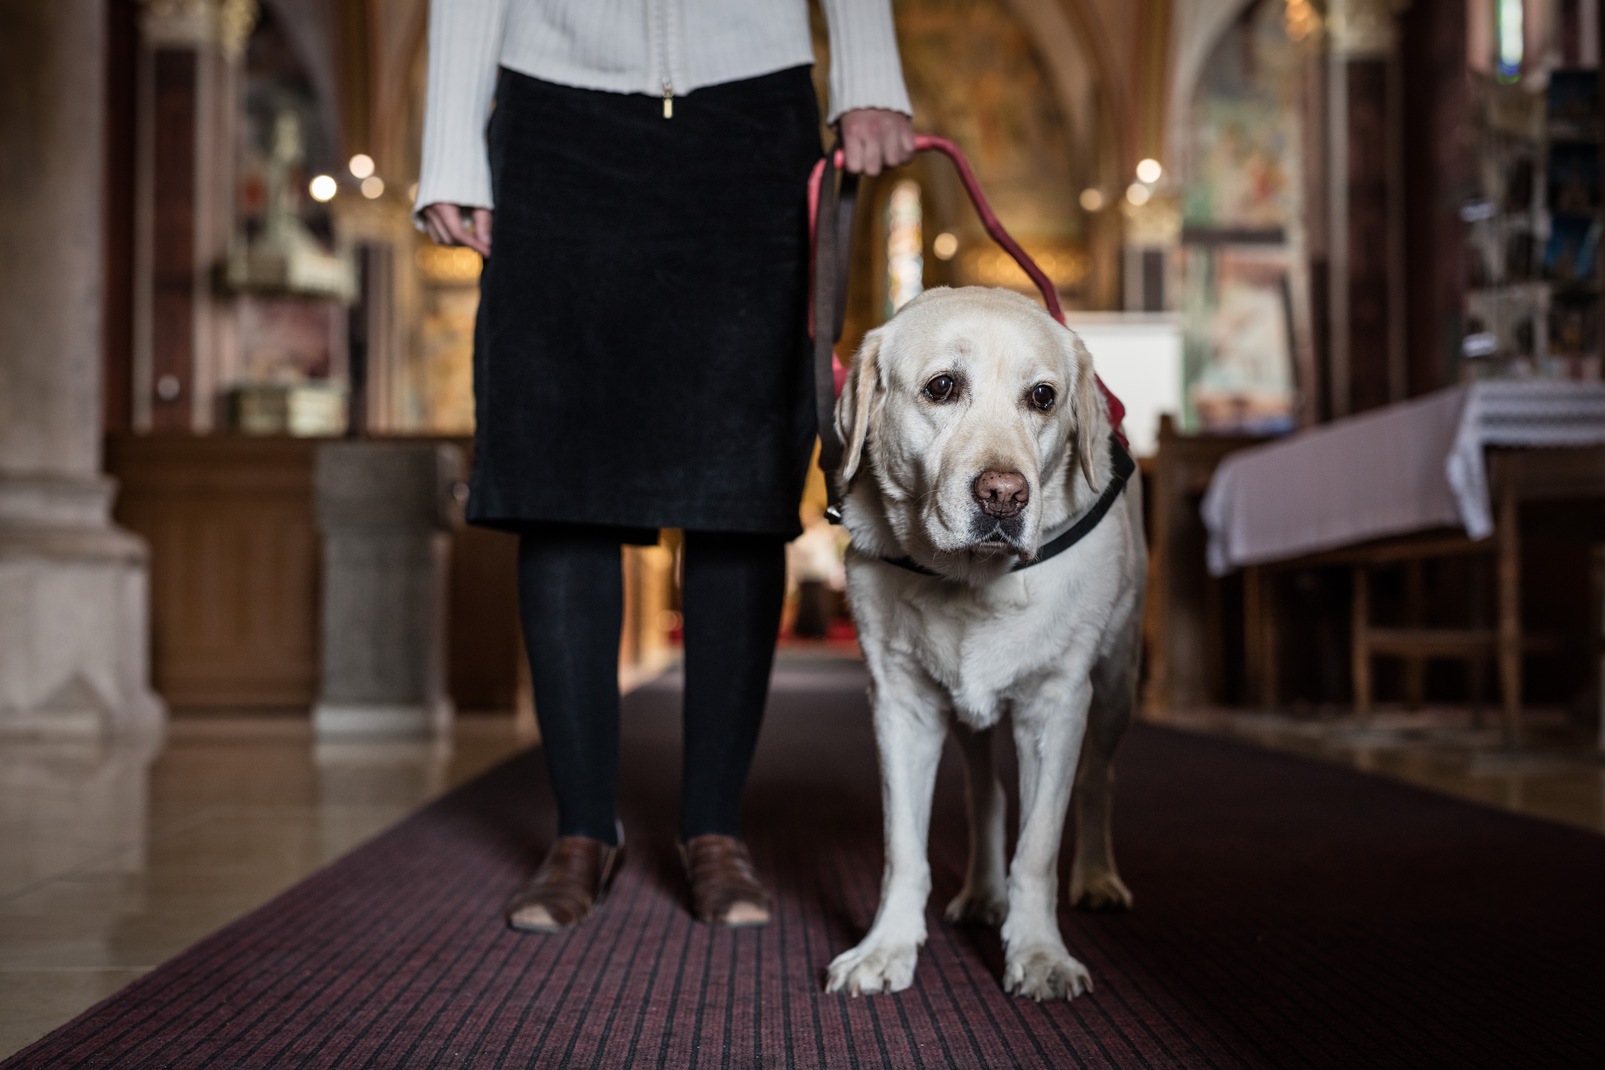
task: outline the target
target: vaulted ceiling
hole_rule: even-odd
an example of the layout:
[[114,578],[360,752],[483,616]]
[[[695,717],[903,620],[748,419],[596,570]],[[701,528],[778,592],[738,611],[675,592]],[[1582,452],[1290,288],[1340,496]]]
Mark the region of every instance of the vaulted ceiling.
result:
[[1126,171],[1144,156],[1163,157],[1173,99],[1190,91],[1203,62],[1221,33],[1252,0],[998,0],[1007,3],[1036,39],[1055,77],[1066,113],[1085,121],[1089,100],[1107,134],[1099,148],[1114,155],[1116,166]]
[[1110,117],[1128,141],[1122,145],[1130,159],[1161,153],[1172,102],[1190,93],[1203,64],[1226,28],[1257,0],[1011,0],[1017,4],[1055,4],[1076,26],[1092,50],[1092,59],[1109,101]]

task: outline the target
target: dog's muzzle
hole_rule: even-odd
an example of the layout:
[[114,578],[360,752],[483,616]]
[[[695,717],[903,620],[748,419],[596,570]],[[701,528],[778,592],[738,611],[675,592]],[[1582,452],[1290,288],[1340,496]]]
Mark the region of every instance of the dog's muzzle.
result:
[[1006,518],[996,518],[981,514],[973,518],[969,533],[972,546],[978,549],[991,548],[1022,552],[1026,550],[1023,539],[1025,527],[1025,517],[1023,513]]
[[971,486],[976,508],[970,523],[970,539],[977,548],[991,547],[1021,551],[1030,492],[1029,483],[1021,473],[1012,470],[988,469],[980,474]]

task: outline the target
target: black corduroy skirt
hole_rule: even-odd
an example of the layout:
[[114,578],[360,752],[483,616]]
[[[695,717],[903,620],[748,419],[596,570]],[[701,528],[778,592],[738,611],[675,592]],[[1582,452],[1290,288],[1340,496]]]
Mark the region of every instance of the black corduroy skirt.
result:
[[697,90],[677,100],[669,120],[657,98],[559,86],[503,69],[488,133],[495,202],[492,254],[484,266],[475,343],[476,435],[467,516],[477,524],[515,528],[538,522],[796,535],[798,504],[816,429],[805,330],[807,292],[806,181],[820,150],[818,111],[808,67]]

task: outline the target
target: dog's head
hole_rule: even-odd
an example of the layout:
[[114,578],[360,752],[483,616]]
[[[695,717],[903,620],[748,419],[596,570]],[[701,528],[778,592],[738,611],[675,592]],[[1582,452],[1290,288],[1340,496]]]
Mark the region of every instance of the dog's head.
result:
[[1089,355],[1080,339],[1028,298],[1002,289],[969,288],[926,291],[864,340],[836,408],[836,424],[846,448],[840,478],[845,489],[860,483],[845,499],[848,527],[869,552],[900,553],[945,576],[970,581],[988,579],[1035,555],[1044,531],[1068,517],[1108,479],[1108,418]]

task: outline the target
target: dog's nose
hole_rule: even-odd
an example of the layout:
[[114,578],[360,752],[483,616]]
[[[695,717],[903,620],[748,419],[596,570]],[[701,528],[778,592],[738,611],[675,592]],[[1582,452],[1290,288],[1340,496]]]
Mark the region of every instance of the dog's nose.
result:
[[1029,493],[1027,481],[1020,472],[989,469],[978,475],[973,486],[973,493],[978,503],[988,515],[1001,518],[1008,518],[1017,515],[1028,503]]

